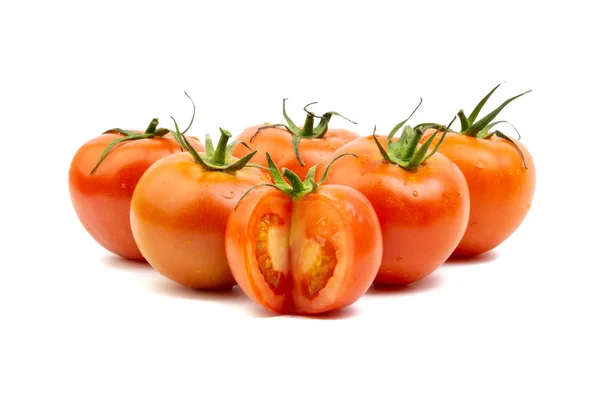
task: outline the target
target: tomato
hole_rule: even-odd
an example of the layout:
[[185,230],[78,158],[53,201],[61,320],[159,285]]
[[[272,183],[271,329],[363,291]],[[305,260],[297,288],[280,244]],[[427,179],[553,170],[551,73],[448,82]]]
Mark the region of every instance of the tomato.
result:
[[[285,98],[283,104],[283,112],[288,125],[280,124],[271,125],[267,124],[258,125],[247,128],[235,140],[249,144],[252,149],[258,150],[256,161],[267,168],[265,155],[268,151],[277,166],[294,171],[301,179],[305,179],[310,167],[325,162],[329,155],[340,147],[358,137],[356,133],[342,129],[328,129],[328,123],[333,115],[342,116],[335,112],[329,112],[320,117],[306,110],[307,117],[303,127],[297,127],[288,116],[285,109]],[[233,156],[242,157],[252,151],[245,146],[239,145],[234,149]],[[315,118],[321,119],[319,125],[314,127]]]
[[[533,160],[529,152],[523,144],[499,131],[490,131],[496,124],[507,121],[492,122],[498,113],[510,102],[526,93],[513,97],[479,121],[475,122],[479,112],[489,97],[499,86],[495,87],[479,104],[475,110],[468,118],[460,111],[462,124],[461,131],[456,133],[449,133],[438,150],[459,166],[468,183],[471,203],[469,222],[465,234],[454,253],[458,257],[468,257],[477,255],[495,248],[505,240],[520,226],[531,206],[535,190],[536,172]],[[434,131],[429,129],[421,140],[427,140]]]
[[181,135],[182,145],[188,152],[176,154],[162,159],[147,170],[140,180],[133,194],[130,217],[133,234],[141,252],[151,266],[164,276],[187,287],[199,289],[231,288],[235,283],[227,263],[225,251],[225,232],[227,221],[236,203],[249,188],[259,183],[267,182],[269,178],[261,169],[245,166],[254,153],[240,160],[227,155],[235,143],[226,146],[231,133],[222,130],[220,142],[215,151],[208,135],[206,141],[206,155],[199,155]]
[[[418,148],[417,143],[423,133],[420,128],[405,127],[399,140],[392,137],[404,124],[406,120],[396,126],[387,138],[382,136],[362,137],[340,148],[331,157],[336,157],[343,153],[355,153],[359,158],[343,158],[326,179],[325,183],[346,185],[356,189],[369,199],[378,216],[383,234],[383,259],[374,284],[381,285],[403,285],[412,283],[426,277],[439,267],[452,253],[462,237],[467,225],[469,205],[468,187],[465,178],[457,166],[444,156],[433,151],[426,155],[430,143]],[[387,140],[386,148],[382,144]]]
[[292,171],[285,170],[284,175],[292,182],[291,186],[284,181],[276,167],[270,163],[276,185],[257,189],[244,198],[229,219],[226,234],[226,251],[231,270],[238,284],[248,296],[265,307],[279,313],[315,314],[329,311],[350,305],[363,295],[372,283],[381,261],[382,251],[382,238],[379,223],[374,210],[366,198],[356,190],[340,185],[320,185],[314,181],[314,166],[303,184]]
[[[143,260],[143,257],[136,245],[131,231],[129,216],[131,199],[134,189],[144,172],[154,163],[161,158],[180,152],[180,146],[167,129],[156,129],[159,120],[154,119],[145,132],[135,131],[111,130],[87,142],[77,151],[72,160],[69,172],[69,189],[73,205],[80,220],[85,228],[97,242],[108,250],[123,257],[136,260]],[[203,150],[202,145],[195,139],[189,140],[197,150]]]

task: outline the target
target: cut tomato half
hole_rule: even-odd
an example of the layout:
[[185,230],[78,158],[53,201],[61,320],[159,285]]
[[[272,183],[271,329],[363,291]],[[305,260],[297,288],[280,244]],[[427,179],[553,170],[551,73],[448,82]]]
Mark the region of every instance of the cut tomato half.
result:
[[363,195],[347,186],[327,185],[295,201],[277,189],[267,188],[258,189],[247,196],[230,218],[226,235],[226,246],[229,265],[236,280],[244,292],[260,304],[279,313],[311,314],[324,312],[347,306],[355,302],[371,285],[380,265],[382,254],[382,242],[380,226],[373,208]]

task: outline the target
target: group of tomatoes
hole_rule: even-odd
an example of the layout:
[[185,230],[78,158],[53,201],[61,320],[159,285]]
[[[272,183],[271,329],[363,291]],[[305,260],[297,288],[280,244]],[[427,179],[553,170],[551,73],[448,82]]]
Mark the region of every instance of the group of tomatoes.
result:
[[426,277],[450,257],[471,257],[497,247],[518,228],[531,206],[535,185],[535,166],[527,149],[518,141],[494,128],[505,121],[493,121],[504,107],[525,93],[512,97],[484,117],[477,119],[483,106],[498,87],[493,88],[467,117],[462,110],[457,113],[461,129],[434,123],[406,124],[411,115],[392,129],[388,135],[361,136],[347,130],[328,128],[332,117],[341,115],[333,111],[317,116],[305,107],[306,121],[298,126],[288,117],[283,100],[284,124],[264,124],[247,128],[230,143],[231,133],[222,129],[216,147],[208,134],[203,146],[198,139],[185,135],[192,123],[182,132],[174,119],[174,130],[159,127],[155,118],[145,131],[112,129],[84,144],[75,154],[69,172],[69,188],[75,210],[86,230],[106,249],[128,259],[145,260],[165,277],[194,289],[228,289],[237,284],[250,298],[278,313],[315,314],[351,305],[373,285],[407,285]]

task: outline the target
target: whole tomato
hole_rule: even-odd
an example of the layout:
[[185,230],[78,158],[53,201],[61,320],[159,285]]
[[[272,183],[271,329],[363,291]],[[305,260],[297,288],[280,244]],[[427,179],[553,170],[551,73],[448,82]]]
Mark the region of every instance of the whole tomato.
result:
[[459,168],[446,157],[435,153],[436,148],[427,154],[431,140],[419,147],[419,140],[423,134],[422,127],[405,126],[399,139],[394,139],[394,134],[406,124],[407,119],[398,124],[387,137],[380,136],[362,137],[347,144],[331,155],[332,159],[343,153],[355,153],[359,158],[343,158],[326,179],[325,183],[346,185],[356,189],[368,198],[378,215],[383,235],[383,259],[374,284],[385,285],[405,285],[420,280],[433,272],[450,256],[458,244],[466,228],[469,208],[469,200],[467,183]]
[[[257,157],[257,163],[267,167],[265,154],[269,152],[276,165],[282,168],[290,169],[302,179],[305,179],[310,167],[324,162],[335,150],[359,136],[355,133],[344,129],[329,129],[329,120],[335,115],[351,121],[336,112],[328,112],[319,117],[306,109],[315,102],[308,104],[304,109],[307,115],[304,125],[299,128],[287,115],[285,105],[286,99],[283,99],[283,115],[288,124],[264,124],[250,127],[244,130],[236,139],[237,141],[251,144],[252,148],[258,150]],[[234,149],[233,156],[242,157],[252,151],[240,144]],[[321,120],[315,128],[315,118]]]
[[227,144],[231,134],[221,128],[221,137],[215,150],[209,135],[206,139],[206,154],[198,154],[188,141],[181,135],[176,124],[176,137],[187,152],[172,155],[161,160],[148,169],[139,182],[133,194],[130,217],[133,234],[141,252],[151,266],[167,278],[191,288],[204,289],[229,288],[236,284],[227,263],[225,251],[225,231],[228,219],[236,203],[247,190],[257,184],[270,180],[261,169],[247,166],[255,151],[240,159],[232,157],[230,152],[236,143]]
[[[85,228],[97,242],[108,250],[125,258],[136,260],[143,260],[143,256],[137,247],[131,231],[129,214],[132,194],[140,178],[149,167],[161,158],[180,152],[180,146],[167,129],[157,129],[158,119],[153,119],[145,132],[133,130],[112,129],[86,143],[77,151],[72,160],[69,171],[69,189],[73,205],[80,220]],[[200,151],[204,148],[194,137],[189,140],[193,147]]]
[[264,184],[258,186],[268,186],[251,192],[240,203],[229,219],[226,234],[227,258],[236,281],[247,295],[265,307],[279,313],[315,314],[337,309],[350,305],[363,295],[372,283],[381,261],[382,251],[382,237],[377,215],[366,198],[354,189],[339,185],[322,185],[314,180],[315,166],[310,169],[304,182],[291,170],[283,169],[283,177],[267,153],[267,159],[275,184]]
[[[469,186],[470,200],[470,216],[466,231],[453,256],[468,257],[477,255],[493,249],[504,241],[520,226],[531,206],[535,190],[536,172],[533,160],[529,152],[523,144],[497,130],[492,130],[496,125],[507,121],[493,121],[503,108],[514,100],[528,92],[510,98],[489,114],[476,121],[480,111],[499,85],[484,97],[468,118],[461,109],[458,114],[461,122],[461,132],[449,132],[438,150],[459,166],[465,177]],[[430,128],[421,140],[426,140],[435,132]]]

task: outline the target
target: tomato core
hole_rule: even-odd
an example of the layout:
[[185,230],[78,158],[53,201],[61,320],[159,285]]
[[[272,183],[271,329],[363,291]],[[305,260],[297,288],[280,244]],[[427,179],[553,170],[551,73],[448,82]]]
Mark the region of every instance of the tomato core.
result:
[[337,262],[336,249],[332,242],[318,235],[313,239],[308,241],[303,253],[302,258],[308,261],[315,261],[309,267],[302,280],[302,286],[303,294],[310,299],[316,297],[321,290],[326,286],[330,278],[333,276]]
[[[267,214],[262,216],[258,228],[258,233],[255,248],[255,254],[259,269],[270,289],[276,294],[284,294],[286,290],[285,280],[286,280],[288,260],[287,259],[287,234],[284,220],[275,214]],[[285,243],[282,243],[282,239],[285,239]]]

